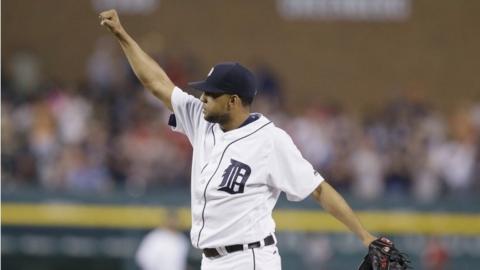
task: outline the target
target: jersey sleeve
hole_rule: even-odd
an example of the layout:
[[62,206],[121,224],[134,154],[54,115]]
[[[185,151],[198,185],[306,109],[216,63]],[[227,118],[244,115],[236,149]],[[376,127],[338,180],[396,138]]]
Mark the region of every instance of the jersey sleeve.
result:
[[279,130],[274,136],[271,152],[269,156],[269,163],[271,167],[269,178],[269,184],[277,189],[286,193],[288,201],[299,201],[304,199],[313,192],[324,179],[302,155],[291,139],[289,135],[282,130]]
[[[195,137],[202,119],[202,102],[198,99],[193,96],[186,93],[179,88],[175,87],[172,94],[171,99],[172,106],[174,114],[174,120],[170,119],[169,124],[171,125],[174,131],[182,133],[186,135],[192,145],[195,140]],[[170,122],[175,122],[172,125]]]

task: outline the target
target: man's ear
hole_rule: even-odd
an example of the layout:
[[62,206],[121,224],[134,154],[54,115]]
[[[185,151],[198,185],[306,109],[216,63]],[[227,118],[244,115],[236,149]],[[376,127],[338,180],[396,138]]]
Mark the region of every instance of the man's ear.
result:
[[231,110],[234,107],[235,101],[234,95],[230,95],[228,98],[226,105],[227,110]]
[[229,108],[231,108],[235,106],[238,106],[241,101],[239,96],[235,95],[231,95],[229,98],[228,102],[229,106]]

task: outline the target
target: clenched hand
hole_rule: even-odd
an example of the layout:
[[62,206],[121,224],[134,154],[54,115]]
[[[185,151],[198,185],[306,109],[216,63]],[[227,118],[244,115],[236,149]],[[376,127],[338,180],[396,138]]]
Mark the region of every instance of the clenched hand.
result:
[[112,9],[107,11],[101,12],[99,16],[100,22],[101,25],[106,27],[111,32],[116,35],[120,34],[123,30],[123,28],[120,22],[119,17],[116,11],[117,10]]

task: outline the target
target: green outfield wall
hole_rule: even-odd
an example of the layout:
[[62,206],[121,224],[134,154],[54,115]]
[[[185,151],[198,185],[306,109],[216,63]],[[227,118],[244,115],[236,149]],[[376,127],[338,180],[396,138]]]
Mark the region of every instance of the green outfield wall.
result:
[[[189,198],[184,192],[171,192],[148,194],[142,196],[117,193],[106,196],[89,196],[78,194],[37,193],[39,192],[2,193],[1,217],[2,221],[2,269],[122,269],[129,270],[138,269],[133,258],[142,237],[151,229],[165,224],[168,211],[178,211],[180,219],[180,228],[187,236],[190,225]],[[478,269],[480,265],[480,216],[478,199],[474,197],[443,198],[441,202],[422,203],[400,198],[388,199],[372,202],[362,201],[346,196],[362,222],[370,231],[391,237],[399,246],[410,254],[416,269],[424,269],[428,247],[434,241],[440,243],[448,254],[447,269]],[[277,236],[284,269],[355,269],[365,251],[360,243],[344,226],[324,212],[312,200],[292,204],[281,197],[274,215],[277,225]],[[189,255],[190,269],[198,269],[202,253],[192,248]]]

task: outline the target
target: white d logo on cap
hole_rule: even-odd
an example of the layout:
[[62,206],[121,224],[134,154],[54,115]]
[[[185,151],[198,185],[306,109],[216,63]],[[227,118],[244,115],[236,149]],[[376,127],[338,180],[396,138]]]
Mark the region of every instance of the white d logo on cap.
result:
[[212,67],[207,76],[208,77],[211,75],[214,69],[213,67]]

